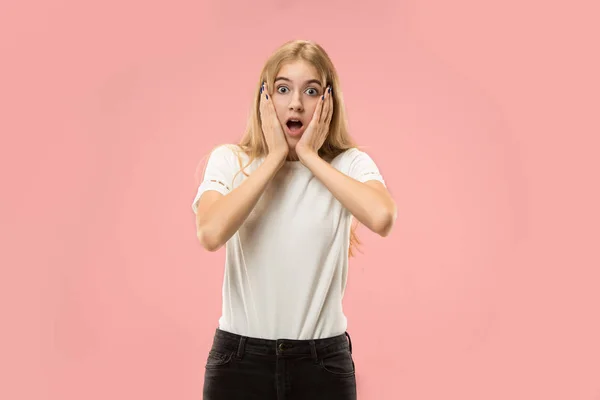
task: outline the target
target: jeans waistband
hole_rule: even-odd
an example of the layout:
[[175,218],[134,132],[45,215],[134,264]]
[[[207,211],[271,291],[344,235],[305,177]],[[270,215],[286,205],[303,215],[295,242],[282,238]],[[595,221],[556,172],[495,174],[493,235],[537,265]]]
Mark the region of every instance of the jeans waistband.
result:
[[213,342],[213,348],[237,353],[237,357],[241,357],[245,352],[266,355],[311,355],[314,357],[320,357],[330,353],[345,349],[352,353],[352,345],[350,336],[347,332],[333,337],[307,340],[279,339],[276,340],[257,338],[240,335],[226,331],[217,328]]

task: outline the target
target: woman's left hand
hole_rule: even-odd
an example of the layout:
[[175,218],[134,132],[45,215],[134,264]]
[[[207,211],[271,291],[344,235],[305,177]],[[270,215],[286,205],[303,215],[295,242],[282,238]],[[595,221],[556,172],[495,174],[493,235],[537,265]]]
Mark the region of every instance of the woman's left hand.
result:
[[302,157],[312,153],[318,154],[318,151],[324,143],[329,131],[329,126],[332,118],[333,110],[333,101],[331,91],[331,87],[328,87],[322,97],[319,101],[316,108],[311,121],[297,144],[295,148],[297,156],[302,162]]

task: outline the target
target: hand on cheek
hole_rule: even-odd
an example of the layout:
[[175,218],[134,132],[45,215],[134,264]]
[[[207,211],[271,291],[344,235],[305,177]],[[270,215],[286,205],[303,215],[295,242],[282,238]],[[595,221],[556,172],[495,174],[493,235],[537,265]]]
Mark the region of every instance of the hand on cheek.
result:
[[289,151],[289,146],[276,112],[273,102],[272,96],[269,95],[269,91],[266,83],[263,83],[260,90],[260,109],[261,125],[269,153],[273,153],[277,156],[285,159]]
[[296,146],[296,152],[300,160],[304,156],[310,153],[317,153],[326,140],[333,112],[333,101],[331,87],[327,87],[326,91],[319,100],[314,112],[313,116],[309,125]]

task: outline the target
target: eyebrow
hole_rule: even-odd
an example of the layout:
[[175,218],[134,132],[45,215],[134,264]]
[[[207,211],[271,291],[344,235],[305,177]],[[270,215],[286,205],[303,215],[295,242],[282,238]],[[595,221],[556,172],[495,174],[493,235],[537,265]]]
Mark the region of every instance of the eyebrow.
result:
[[[312,83],[317,84],[322,87],[322,85],[320,81],[316,79],[310,79],[305,82],[305,84],[309,84]],[[289,78],[283,77],[277,77],[274,82],[276,82],[279,80],[283,80],[288,82],[292,82],[291,81]]]

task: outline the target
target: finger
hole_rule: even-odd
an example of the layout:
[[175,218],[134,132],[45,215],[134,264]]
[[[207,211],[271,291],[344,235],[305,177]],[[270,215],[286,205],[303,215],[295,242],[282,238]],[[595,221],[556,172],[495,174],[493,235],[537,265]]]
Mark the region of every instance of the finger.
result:
[[267,82],[263,82],[263,84],[261,87],[260,103],[261,107],[261,112],[263,113],[267,113],[269,109],[269,98],[266,83]]
[[329,113],[330,105],[330,96],[329,87],[327,87],[325,91],[324,98],[324,100],[322,100],[323,105],[323,109],[321,113],[321,116],[320,121],[322,122],[326,122]]
[[313,110],[313,115],[309,123],[309,126],[314,126],[314,124],[318,123],[318,118],[320,114],[320,105],[321,101],[319,101],[316,106],[314,112]]
[[323,108],[325,101],[324,99],[326,94],[326,89],[324,93],[322,96],[319,101],[315,110],[315,114],[314,119],[315,119],[317,123],[321,123],[322,119]]
[[328,110],[327,119],[327,123],[328,125],[331,121],[334,110],[333,97],[332,89],[330,85],[328,104],[329,102]]
[[262,108],[263,103],[264,93],[264,83],[263,83],[260,88],[259,95],[260,103]]
[[267,82],[264,82],[263,85],[264,88],[263,91],[265,103],[265,107],[271,112],[275,113],[275,111],[274,106],[272,102],[272,98],[269,91]]
[[269,92],[267,83],[265,81],[264,86],[264,93],[265,111],[270,121],[269,124],[274,127],[276,126],[280,126],[282,130],[284,129],[278,117],[273,103],[272,98]]

